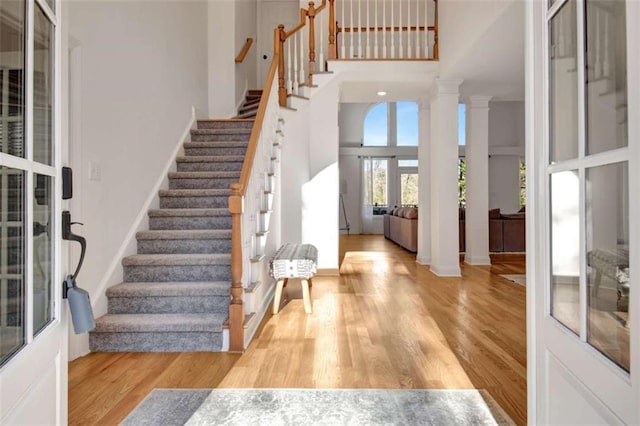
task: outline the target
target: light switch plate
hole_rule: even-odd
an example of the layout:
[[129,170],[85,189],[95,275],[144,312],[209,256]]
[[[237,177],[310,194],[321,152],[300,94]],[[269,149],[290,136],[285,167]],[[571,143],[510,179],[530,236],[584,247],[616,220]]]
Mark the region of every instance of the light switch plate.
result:
[[101,168],[100,163],[93,161],[89,161],[89,180],[96,181],[100,181],[101,179]]

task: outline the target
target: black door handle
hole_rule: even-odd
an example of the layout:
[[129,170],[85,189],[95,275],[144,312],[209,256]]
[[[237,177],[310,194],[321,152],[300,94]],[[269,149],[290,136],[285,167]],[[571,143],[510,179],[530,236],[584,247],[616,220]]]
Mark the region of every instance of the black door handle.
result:
[[76,224],[83,225],[78,222],[71,222],[71,217],[69,211],[62,211],[62,238],[65,240],[74,241],[78,242],[81,246],[81,253],[78,265],[72,277],[72,281],[76,282],[75,281],[83,263],[86,251],[86,239],[83,237],[73,233],[71,229],[71,225]]

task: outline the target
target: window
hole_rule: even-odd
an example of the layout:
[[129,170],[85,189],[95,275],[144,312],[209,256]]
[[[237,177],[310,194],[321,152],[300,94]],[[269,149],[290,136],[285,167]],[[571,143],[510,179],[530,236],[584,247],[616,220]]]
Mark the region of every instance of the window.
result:
[[520,190],[519,199],[521,207],[526,205],[526,163],[521,160],[519,170],[519,186]]
[[388,159],[376,158],[364,158],[363,176],[364,196],[364,203],[366,207],[371,207],[374,215],[381,215],[386,213],[388,201],[388,193],[387,189],[388,175]]
[[364,125],[363,146],[388,146],[388,106],[386,103],[382,103],[375,106],[370,110],[365,119]]
[[459,206],[463,208],[466,204],[466,161],[464,157],[460,157],[458,163],[458,194]]
[[396,107],[397,141],[397,146],[418,146],[418,105],[414,102],[398,102]]
[[458,106],[458,143],[460,147],[466,145],[466,105],[461,102]]

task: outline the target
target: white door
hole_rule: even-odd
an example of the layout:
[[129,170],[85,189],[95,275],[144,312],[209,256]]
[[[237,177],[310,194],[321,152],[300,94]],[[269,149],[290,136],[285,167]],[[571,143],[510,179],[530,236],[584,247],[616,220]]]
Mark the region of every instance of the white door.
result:
[[62,305],[62,283],[60,227],[61,209],[60,168],[61,164],[60,75],[60,27],[57,23],[61,4],[55,0],[0,0],[0,327],[0,424],[64,424],[67,420],[67,336],[66,313]]
[[527,282],[528,316],[529,421],[533,424],[640,424],[640,323],[637,316],[640,305],[639,254],[640,248],[639,170],[640,32],[640,2],[620,0],[550,0],[528,2],[527,61],[527,119],[528,193]]

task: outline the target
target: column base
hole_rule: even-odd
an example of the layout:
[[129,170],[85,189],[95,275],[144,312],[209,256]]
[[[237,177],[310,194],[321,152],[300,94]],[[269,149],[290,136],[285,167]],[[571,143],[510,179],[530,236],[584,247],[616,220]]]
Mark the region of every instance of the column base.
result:
[[491,265],[491,260],[489,256],[473,256],[465,255],[464,261],[466,264],[473,265]]
[[430,265],[430,271],[434,274],[440,277],[461,277],[461,271],[459,265],[453,266],[448,266]]
[[416,261],[418,264],[427,266],[430,265],[431,261],[430,256],[422,256],[418,255],[416,258]]

